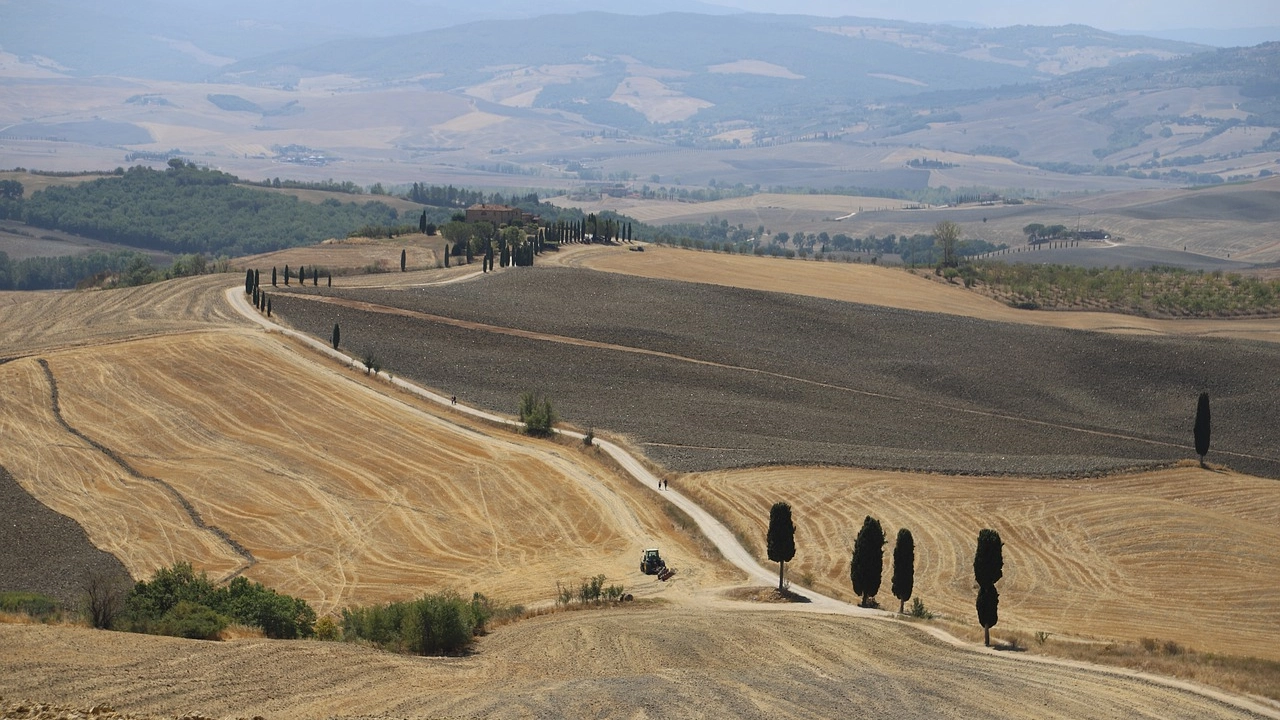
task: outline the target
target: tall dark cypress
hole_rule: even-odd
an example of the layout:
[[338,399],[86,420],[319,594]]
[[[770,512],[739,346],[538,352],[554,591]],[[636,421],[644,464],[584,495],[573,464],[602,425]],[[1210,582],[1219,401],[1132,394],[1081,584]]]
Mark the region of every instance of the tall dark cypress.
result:
[[1207,392],[1202,392],[1199,396],[1194,426],[1194,433],[1195,451],[1200,457],[1200,466],[1205,467],[1205,459],[1210,447],[1210,429],[1211,431],[1209,396]]

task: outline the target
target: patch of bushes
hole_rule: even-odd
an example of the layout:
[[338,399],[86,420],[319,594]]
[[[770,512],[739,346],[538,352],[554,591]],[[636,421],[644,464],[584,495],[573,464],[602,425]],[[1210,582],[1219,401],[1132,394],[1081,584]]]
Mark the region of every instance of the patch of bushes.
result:
[[197,575],[189,563],[182,562],[156,571],[151,581],[138,581],[127,599],[123,615],[118,624],[128,631],[212,640],[233,621],[258,628],[269,638],[288,639],[312,636],[317,614],[304,600],[283,594],[239,576],[226,585],[217,587],[203,572]]
[[15,591],[11,592],[0,592],[0,612],[22,614],[45,623],[56,622],[61,619],[63,609],[61,605],[56,599],[42,594],[31,592]]
[[364,641],[384,650],[422,655],[459,654],[469,649],[478,635],[484,634],[495,617],[507,617],[522,611],[517,608],[499,608],[482,594],[475,593],[468,602],[456,593],[445,592],[437,594],[427,594],[417,600],[343,609],[341,622],[342,638],[348,641]]

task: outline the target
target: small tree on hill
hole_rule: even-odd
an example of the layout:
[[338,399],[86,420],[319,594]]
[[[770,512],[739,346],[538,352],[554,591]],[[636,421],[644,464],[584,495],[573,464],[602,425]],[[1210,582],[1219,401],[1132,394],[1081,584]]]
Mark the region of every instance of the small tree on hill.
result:
[[273,265],[271,279],[271,283],[273,287],[278,287],[277,274],[277,269]]
[[313,287],[318,287],[318,268],[315,266],[313,266],[312,276],[313,282]]
[[854,592],[860,596],[860,607],[875,607],[874,597],[878,592],[882,583],[883,547],[886,543],[884,532],[879,521],[867,515],[856,538],[850,565],[850,575]]
[[958,263],[956,252],[956,247],[961,231],[959,225],[951,221],[941,221],[934,227],[934,237],[943,250],[942,265],[946,267],[956,267]]
[[[404,250],[403,248],[400,257],[400,268],[403,273],[406,269],[406,263],[407,257],[405,248]],[[425,218],[425,212],[423,217]]]
[[910,531],[904,528],[898,530],[893,556],[893,572],[891,582],[891,589],[894,597],[900,600],[900,614],[904,612],[905,602],[911,598],[913,592],[914,576],[914,544],[913,537]]
[[519,403],[518,415],[519,419],[525,426],[525,433],[532,435],[543,436],[550,435],[557,419],[549,399],[542,397],[540,393],[526,392],[521,395]]
[[779,591],[784,590],[784,581],[785,563],[791,561],[795,554],[794,527],[790,505],[784,502],[777,502],[771,507],[769,525],[766,538],[768,560],[779,563]]
[[995,626],[998,617],[997,610],[999,596],[994,585],[1002,578],[1003,570],[1002,541],[998,532],[991,529],[983,529],[979,533],[973,566],[975,580],[979,587],[976,607],[980,623],[984,629],[984,644],[990,646],[990,628]]
[[246,270],[245,285],[245,292],[247,295],[251,295],[253,290],[253,271],[250,269]]
[[286,263],[283,270],[283,277],[285,286],[289,286],[290,282],[290,274],[289,267]]
[[337,350],[339,346],[340,340],[340,331],[339,324],[335,323],[332,331],[331,340],[333,349]]
[[1210,413],[1209,396],[1207,392],[1203,392],[1199,395],[1194,427],[1195,452],[1200,456],[1200,466],[1205,468],[1205,459],[1210,447]]

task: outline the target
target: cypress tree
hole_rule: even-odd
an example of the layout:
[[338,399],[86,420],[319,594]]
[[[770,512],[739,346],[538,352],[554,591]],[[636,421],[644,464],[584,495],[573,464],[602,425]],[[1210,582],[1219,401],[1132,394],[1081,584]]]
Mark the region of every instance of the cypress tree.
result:
[[245,286],[245,291],[247,295],[252,294],[253,285],[252,283],[253,277],[253,273],[251,269],[246,269]]
[[328,287],[332,287],[332,276],[331,272],[327,272],[327,285]]
[[894,596],[900,600],[900,614],[904,612],[905,602],[912,597],[914,580],[914,544],[913,537],[910,531],[904,528],[898,531],[896,539],[893,557],[893,573],[891,581],[891,589]]
[[255,308],[259,306],[259,294],[257,288],[251,288],[252,303]]
[[[400,268],[403,273],[406,269],[406,250],[403,248],[400,257]],[[423,216],[425,219],[425,211]]]
[[331,340],[333,349],[337,350],[339,346],[340,340],[340,330],[339,326],[336,322],[332,331]]
[[273,287],[278,287],[277,282],[277,269],[273,265],[271,279],[271,283]]
[[1210,447],[1210,429],[1211,431],[1209,396],[1207,392],[1203,392],[1199,395],[1194,427],[1194,435],[1195,451],[1200,457],[1200,466],[1205,468],[1205,459]]
[[425,209],[424,209],[419,219],[419,228],[421,233],[427,234],[427,215]]
[[312,276],[313,282],[313,287],[318,287],[318,268],[315,266],[313,266],[313,272]]
[[854,593],[860,596],[860,607],[874,607],[874,598],[878,593],[882,582],[883,548],[886,542],[883,530],[879,521],[867,515],[856,538],[850,564],[850,575]]
[[1003,572],[1002,541],[997,531],[989,529],[982,529],[979,534],[973,565],[975,580],[979,587],[976,605],[980,623],[984,629],[984,643],[990,647],[990,628],[996,625],[998,617],[997,609],[999,596],[994,585],[1001,579]]
[[284,282],[285,286],[289,286],[289,281],[290,277],[289,266],[286,264],[284,267],[283,274]]
[[271,299],[272,298],[268,297],[266,306],[267,316],[271,318],[272,312],[272,304]]
[[794,534],[795,530],[789,504],[782,502],[777,502],[771,507],[769,525],[766,538],[768,560],[779,563],[779,591],[784,590],[784,577],[785,563],[791,561],[795,554]]
[[253,270],[253,278],[254,288],[256,289],[260,287],[260,272],[257,270]]
[[299,285],[301,286],[305,285],[305,266],[299,266],[297,276],[299,281]]
[[444,267],[447,268],[449,267],[449,252],[450,248],[447,242],[444,246]]

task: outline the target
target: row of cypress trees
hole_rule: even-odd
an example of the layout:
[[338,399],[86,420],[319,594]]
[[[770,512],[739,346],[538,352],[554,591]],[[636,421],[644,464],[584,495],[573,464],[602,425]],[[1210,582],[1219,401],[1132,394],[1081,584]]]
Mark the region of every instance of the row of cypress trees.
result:
[[[854,593],[860,597],[859,607],[876,607],[875,598],[882,586],[883,548],[887,542],[880,521],[867,515],[855,540],[850,565],[850,578]],[[979,588],[976,605],[979,622],[984,629],[984,642],[990,646],[990,628],[997,624],[999,596],[994,584],[1001,579],[1003,570],[1002,542],[998,532],[991,529],[984,529],[979,532],[973,565],[975,579]],[[791,561],[795,554],[794,527],[789,503],[779,502],[771,506],[769,527],[766,536],[767,555],[770,560],[779,563],[779,591],[783,591],[785,563]],[[903,528],[898,531],[893,556],[892,593],[900,602],[899,613],[904,612],[906,600],[911,599],[914,589],[914,540],[910,530]]]

